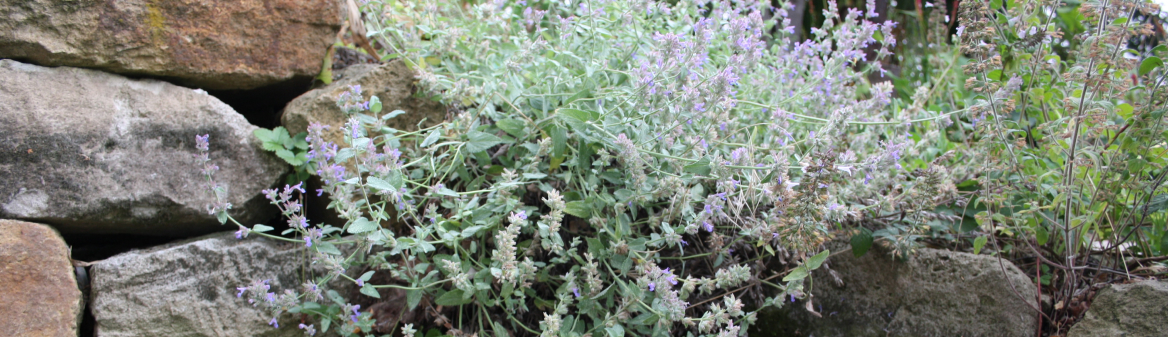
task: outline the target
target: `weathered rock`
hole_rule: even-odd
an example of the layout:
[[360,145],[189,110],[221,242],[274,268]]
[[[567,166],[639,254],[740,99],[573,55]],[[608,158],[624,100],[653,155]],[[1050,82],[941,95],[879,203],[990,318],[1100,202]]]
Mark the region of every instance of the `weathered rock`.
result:
[[312,90],[298,97],[288,104],[282,116],[282,125],[293,134],[305,131],[308,125],[314,122],[331,126],[324,135],[327,141],[343,145],[343,135],[341,128],[349,118],[336,105],[337,97],[354,85],[361,85],[364,97],[378,96],[383,105],[383,114],[396,110],[402,110],[406,113],[387,121],[387,126],[401,130],[415,130],[419,121],[426,119],[426,126],[435,125],[444,119],[446,112],[444,105],[426,98],[413,96],[414,90],[414,73],[402,61],[394,61],[383,65],[367,64],[359,64],[348,67],[339,72],[340,78],[328,86]]
[[73,68],[48,68],[0,59],[0,117],[0,183],[0,217],[47,223],[66,233],[126,233],[175,236],[207,233],[227,229],[205,210],[213,200],[196,160],[195,135],[210,134],[212,162],[221,167],[214,180],[230,189],[226,201],[233,204],[232,216],[246,224],[265,220],[275,212],[259,192],[276,184],[289,168],[279,159],[262,149],[252,133],[256,129],[230,107],[205,93],[153,80],[132,80],[98,71]]
[[1168,332],[1164,324],[1168,310],[1168,281],[1143,281],[1135,283],[1109,286],[1098,292],[1082,320],[1071,328],[1068,336],[1075,337],[1115,336],[1138,337],[1167,336]]
[[230,231],[144,250],[130,251],[93,264],[91,268],[92,288],[91,310],[96,320],[96,334],[101,337],[132,336],[302,336],[303,332],[296,329],[299,319],[290,315],[282,315],[277,330],[266,324],[273,316],[261,307],[254,307],[244,298],[237,298],[237,287],[245,287],[257,280],[270,280],[271,292],[281,293],[285,289],[298,289],[300,271],[304,261],[302,244],[277,242],[255,237],[239,240]]
[[96,68],[121,74],[171,78],[185,84],[207,89],[249,89],[290,79],[296,76],[307,77],[316,76],[328,47],[333,42],[341,21],[338,3],[332,0],[266,0],[223,1],[201,0],[174,1],[123,0],[103,1],[1,0],[0,5],[0,47],[0,57],[27,60],[40,65]]
[[5,336],[77,336],[82,314],[83,298],[74,276],[74,269],[69,258],[69,250],[60,235],[49,226],[33,223],[11,220],[0,220],[0,286],[0,303],[0,325]]
[[813,274],[813,305],[823,318],[814,317],[804,309],[805,302],[790,303],[782,309],[766,313],[759,319],[762,336],[990,336],[1033,336],[1037,326],[1036,314],[1025,301],[1036,301],[1036,289],[1031,280],[1009,261],[999,261],[994,257],[941,250],[923,249],[906,261],[898,261],[879,249],[874,248],[861,258],[856,258],[849,252],[837,255],[829,261],[830,266],[838,275],[843,284],[837,285],[828,271],[820,269]]

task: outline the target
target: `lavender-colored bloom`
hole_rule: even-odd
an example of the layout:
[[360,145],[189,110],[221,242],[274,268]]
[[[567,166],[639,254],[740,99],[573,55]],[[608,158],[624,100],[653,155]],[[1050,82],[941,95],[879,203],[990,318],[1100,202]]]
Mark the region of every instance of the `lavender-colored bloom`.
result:
[[203,135],[196,135],[196,148],[200,151],[209,151],[209,134],[205,134]]
[[307,325],[306,325],[302,323],[300,324],[299,325],[299,329],[305,330],[305,333],[309,335],[314,335],[316,331],[313,324]]
[[304,237],[304,240],[306,244],[306,247],[311,247],[312,245],[312,239],[313,238],[305,236],[307,237]]
[[358,318],[360,314],[359,310],[361,306],[359,305],[355,305],[352,309],[352,310],[354,314],[349,316],[354,323],[358,323]]
[[356,282],[359,287],[364,287],[365,283],[364,280],[358,278]]
[[279,328],[278,321],[277,323],[277,318],[273,317],[271,320],[268,324],[276,328]]
[[654,292],[655,290],[655,282],[649,282],[648,285],[649,291]]
[[[713,232],[714,230],[714,226],[708,222],[703,222],[703,228],[708,232]],[[709,208],[709,207],[707,204],[707,212]]]
[[270,292],[266,294],[266,300],[269,302],[275,302],[276,300],[275,294],[271,292]]
[[573,287],[572,290],[574,294],[575,297],[577,298],[581,297],[580,293],[579,292],[579,288],[577,287]]
[[239,293],[237,293],[237,298],[242,297],[242,296],[246,291],[249,288],[243,287],[238,287],[235,289],[239,290]]

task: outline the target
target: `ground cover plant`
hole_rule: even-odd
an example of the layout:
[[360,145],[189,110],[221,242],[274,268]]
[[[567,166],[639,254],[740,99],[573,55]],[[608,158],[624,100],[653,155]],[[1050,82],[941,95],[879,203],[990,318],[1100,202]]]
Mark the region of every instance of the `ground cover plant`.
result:
[[[289,229],[279,235],[266,226],[239,226],[238,237],[263,236],[304,244],[316,271],[299,289],[272,289],[262,281],[240,288],[239,296],[271,310],[272,315],[300,314],[306,334],[328,331],[346,335],[422,333],[400,316],[378,317],[332,287],[348,282],[364,296],[381,297],[387,288],[404,293],[406,311],[419,310],[431,318],[423,323],[450,335],[622,336],[626,335],[742,335],[763,307],[796,305],[815,313],[811,274],[831,253],[822,244],[836,237],[851,240],[853,254],[862,254],[876,241],[903,258],[927,239],[971,240],[975,253],[992,243],[995,254],[1034,241],[1038,256],[1059,256],[1042,266],[1067,269],[1054,282],[1073,282],[1087,264],[1101,239],[1136,238],[1145,257],[1163,256],[1163,214],[1153,196],[1163,193],[1164,167],[1159,86],[1164,79],[1155,61],[1127,61],[1114,49],[1129,30],[1118,14],[1085,14],[1077,29],[1050,13],[1065,13],[1061,5],[1046,2],[966,3],[958,36],[965,49],[952,49],[908,82],[870,82],[889,75],[880,66],[896,45],[893,23],[873,24],[874,4],[842,11],[831,2],[807,40],[792,39],[791,6],[765,3],[617,1],[502,1],[475,3],[368,1],[362,5],[371,36],[393,62],[405,62],[418,72],[419,87],[457,111],[440,124],[409,131],[387,128],[383,122],[409,112],[384,110],[378,99],[353,86],[336,103],[350,116],[341,145],[323,140],[323,125],[311,125],[304,139],[277,132],[260,135],[281,156],[325,182],[318,192],[296,185],[265,192],[288,219]],[[304,216],[301,194],[329,195],[331,206],[347,222],[341,227],[311,223]],[[1059,48],[1058,31],[1106,36]],[[210,208],[226,222],[229,204]],[[215,166],[202,158],[212,189]]]

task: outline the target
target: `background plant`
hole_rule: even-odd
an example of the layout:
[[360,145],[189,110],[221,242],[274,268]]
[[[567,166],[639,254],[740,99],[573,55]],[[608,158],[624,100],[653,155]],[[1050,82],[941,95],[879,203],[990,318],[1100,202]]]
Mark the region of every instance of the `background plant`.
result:
[[1154,41],[1151,24],[1137,20],[1159,14],[1154,5],[1140,1],[1061,2],[1057,1],[993,1],[962,1],[954,48],[939,44],[936,70],[915,76],[947,90],[931,91],[913,97],[913,104],[929,110],[962,112],[943,124],[946,141],[936,145],[953,153],[951,165],[958,188],[973,201],[953,212],[977,224],[973,232],[957,235],[971,238],[975,253],[987,246],[1024,262],[1044,292],[1054,296],[1053,310],[1040,314],[1048,333],[1059,334],[1080,317],[1094,289],[1112,280],[1163,274],[1167,246],[1164,223],[1165,179],[1164,74],[1161,58],[1167,48],[1153,44],[1137,50],[1131,41]]

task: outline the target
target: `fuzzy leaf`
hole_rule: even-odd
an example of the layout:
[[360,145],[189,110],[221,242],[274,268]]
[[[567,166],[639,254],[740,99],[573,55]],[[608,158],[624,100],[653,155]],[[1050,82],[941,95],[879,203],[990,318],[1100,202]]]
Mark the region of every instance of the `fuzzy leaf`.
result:
[[479,131],[471,131],[467,133],[468,140],[466,144],[466,148],[469,153],[476,153],[485,151],[493,146],[505,142],[497,136]]
[[500,129],[509,134],[517,138],[521,138],[525,136],[523,133],[524,127],[524,123],[517,119],[511,119],[509,118],[496,121],[495,125]]
[[347,231],[348,233],[353,234],[363,233],[373,231],[380,227],[378,223],[365,218],[361,217],[351,223]]
[[710,165],[710,160],[704,156],[702,159],[697,162],[687,165],[683,169],[684,172],[690,173],[703,176],[708,175],[711,171]]
[[251,231],[256,232],[262,233],[270,231],[274,229],[273,227],[268,226],[260,224],[255,224],[251,230]]
[[585,219],[589,218],[591,214],[591,206],[586,201],[572,201],[567,203],[564,212],[571,215]]
[[460,289],[454,289],[444,294],[435,300],[435,304],[446,306],[456,306],[470,303],[474,300],[469,298],[464,298],[464,292]]
[[436,130],[432,130],[423,141],[419,146],[423,148],[428,147],[438,141],[440,137],[440,133]]
[[381,298],[377,290],[374,288],[369,284],[365,284],[364,286],[360,288],[360,293],[361,293],[368,296],[376,298]]

